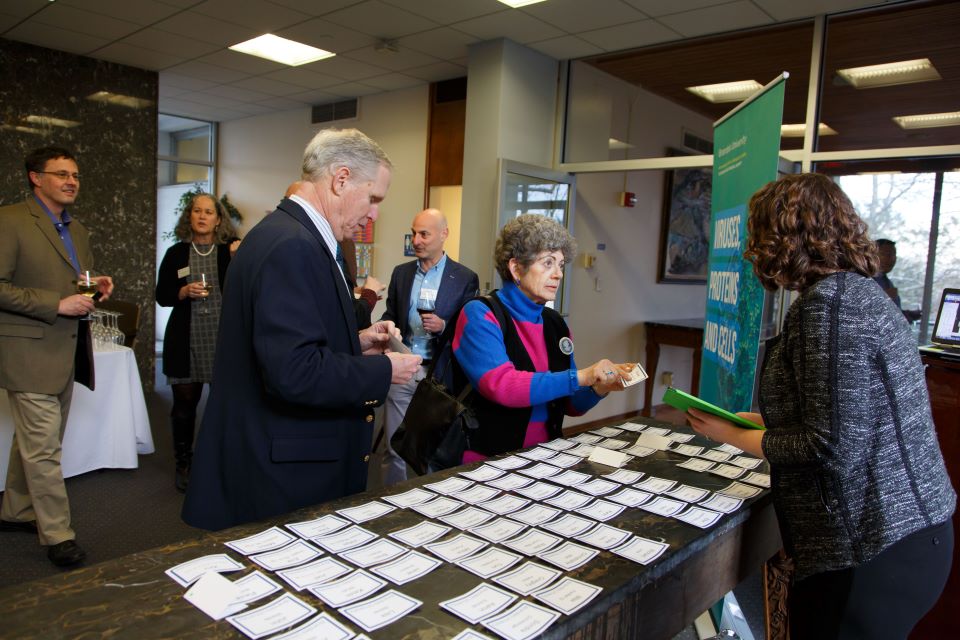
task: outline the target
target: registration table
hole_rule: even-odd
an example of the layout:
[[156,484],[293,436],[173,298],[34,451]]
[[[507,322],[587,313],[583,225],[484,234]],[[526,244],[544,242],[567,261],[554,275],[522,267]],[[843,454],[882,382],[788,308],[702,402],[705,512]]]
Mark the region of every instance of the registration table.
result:
[[[71,407],[63,441],[61,466],[65,478],[104,468],[138,468],[138,454],[154,453],[154,448],[143,391],[133,351],[126,347],[116,346],[106,350],[94,351],[96,390],[92,391],[80,384],[75,384]],[[4,486],[14,430],[6,391],[0,391],[0,491]]]
[[[648,564],[641,564],[602,550],[584,565],[562,573],[603,590],[579,610],[561,616],[537,638],[619,638],[670,639],[752,572],[756,572],[781,546],[768,489],[762,491],[706,529],[631,507],[604,523],[648,539],[669,544],[667,551]],[[474,464],[407,481],[380,492],[359,494],[262,522],[234,527],[52,577],[0,590],[0,612],[4,633],[16,638],[116,637],[239,638],[245,637],[227,621],[215,621],[183,599],[186,589],[163,573],[173,566],[210,554],[226,554],[243,565],[243,570],[223,575],[233,581],[250,574],[258,566],[223,543],[262,532],[268,527],[309,520],[343,509],[395,496],[481,466]],[[379,593],[392,589],[423,602],[416,611],[367,634],[372,639],[452,638],[468,628],[492,638],[497,635],[480,624],[473,625],[439,607],[437,603],[464,594],[482,583],[495,584],[446,561],[425,576],[400,585],[389,582]],[[630,461],[624,468],[710,490],[728,487],[730,479],[677,466],[688,458],[677,453],[662,451]],[[393,533],[429,520],[411,508],[399,508],[358,525],[386,539]],[[306,604],[333,616],[338,622],[359,633],[359,626],[306,590],[297,591],[274,572],[259,569]],[[613,468],[584,460],[569,468],[596,476],[613,472]],[[640,417],[639,424],[671,428],[681,432],[686,429]],[[549,566],[540,553],[522,560]],[[274,600],[276,593],[251,604],[250,609]],[[348,562],[341,554],[326,553],[322,556]],[[689,444],[707,446],[711,443],[698,437]],[[636,440],[637,433],[624,432],[623,439]],[[455,528],[440,541],[461,533]],[[479,537],[472,526],[465,533]],[[754,471],[768,472],[765,463]],[[516,601],[537,602],[530,596]]]

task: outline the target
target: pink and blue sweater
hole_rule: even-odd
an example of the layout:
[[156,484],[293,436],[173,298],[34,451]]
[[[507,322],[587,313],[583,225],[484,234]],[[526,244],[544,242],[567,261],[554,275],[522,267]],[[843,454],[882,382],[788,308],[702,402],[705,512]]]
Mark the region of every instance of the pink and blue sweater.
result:
[[[528,447],[547,440],[548,403],[565,397],[563,412],[567,415],[581,415],[598,403],[601,398],[591,388],[578,386],[576,364],[571,353],[568,368],[560,371],[550,371],[548,349],[544,335],[543,306],[532,301],[513,284],[508,282],[497,295],[512,318],[520,339],[536,371],[520,371],[509,358],[503,332],[491,309],[480,301],[470,301],[463,309],[458,319],[452,345],[455,358],[469,381],[484,398],[496,404],[511,408],[531,407],[522,447]],[[480,453],[467,451],[464,456],[465,463],[485,458]]]

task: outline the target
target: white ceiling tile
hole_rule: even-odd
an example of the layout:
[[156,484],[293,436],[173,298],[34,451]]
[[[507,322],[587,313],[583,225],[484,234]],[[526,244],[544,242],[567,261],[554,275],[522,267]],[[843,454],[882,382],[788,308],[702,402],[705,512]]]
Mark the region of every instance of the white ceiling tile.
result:
[[753,0],[755,4],[779,21],[784,21],[788,20],[857,9],[876,5],[878,0],[806,0],[800,3],[793,0]]
[[290,28],[279,31],[275,34],[283,37],[339,54],[374,44],[378,38],[320,19],[313,19]]
[[141,25],[57,3],[53,3],[45,10],[38,13],[32,20],[38,23],[77,32],[109,40],[119,39],[139,29]]
[[305,92],[296,94],[290,96],[286,96],[290,99],[298,100],[306,104],[314,105],[337,101],[343,97],[326,91],[314,90]]
[[719,4],[723,4],[726,0],[623,0],[628,4],[648,15],[654,17],[687,11]]
[[50,6],[49,0],[20,0],[16,2],[4,2],[2,8],[3,13],[12,15],[24,19]]
[[[236,103],[246,103],[255,102],[261,100],[269,99],[272,95],[242,87],[235,84],[229,85],[219,85],[205,90],[204,93],[229,99]],[[238,106],[233,108],[240,110]]]
[[321,73],[316,73],[302,67],[289,68],[267,74],[262,77],[298,86],[302,89],[318,89],[335,84],[341,83],[344,79]]
[[378,38],[396,38],[406,35],[435,28],[438,24],[431,20],[376,0],[368,1],[325,15],[324,19],[329,21]]
[[256,104],[269,107],[276,111],[294,109],[304,106],[306,103],[300,101],[288,99],[288,98],[275,97],[269,99],[257,102]]
[[302,87],[262,76],[256,76],[232,83],[230,85],[266,94],[266,97],[286,96],[298,93],[302,91]]
[[196,61],[192,61],[170,68],[171,71],[177,74],[195,78],[219,84],[234,82],[246,78],[248,74]]
[[211,53],[220,49],[220,45],[153,28],[146,28],[125,38],[120,43],[182,57],[186,60]]
[[500,38],[508,38],[519,43],[532,42],[565,35],[564,32],[527,14],[517,11],[508,11],[467,20],[456,24],[455,28],[483,40],[488,40]]
[[382,0],[387,3],[432,20],[440,24],[449,24],[489,14],[510,11],[510,8],[496,0]]
[[579,37],[607,51],[616,51],[640,47],[662,42],[678,39],[681,35],[654,20],[645,20],[639,22],[596,30],[579,34]]
[[108,44],[109,40],[41,24],[34,21],[28,21],[20,24],[5,32],[2,37],[9,39],[24,42],[71,53],[85,54]]
[[162,100],[158,106],[158,110],[163,113],[217,122],[242,117],[247,114],[225,107],[215,107],[190,100],[185,100],[178,98]]
[[399,73],[391,73],[380,76],[364,79],[364,84],[372,86],[384,91],[388,91],[397,90],[424,84],[424,80]]
[[96,50],[97,58],[144,69],[159,70],[185,62],[187,58],[168,53],[155,51],[124,42],[116,42]]
[[405,70],[405,74],[430,82],[450,79],[467,75],[467,67],[447,62],[441,62],[416,69]]
[[396,52],[378,51],[374,48],[370,47],[358,50],[352,51],[348,54],[350,58],[392,71],[401,71],[408,68],[424,66],[439,61],[435,57],[423,54],[409,49],[403,48]]
[[575,33],[642,20],[649,17],[619,0],[591,0],[587,2],[580,0],[552,0],[521,8],[522,12],[533,16],[569,33]]
[[442,60],[448,60],[468,56],[468,45],[478,42],[478,38],[449,27],[442,27],[401,38],[397,41],[400,48],[407,48],[422,52]]
[[248,115],[260,115],[273,112],[272,108],[268,106],[249,103],[238,103],[230,108]]
[[172,72],[168,70],[160,71],[160,84],[182,89],[186,91],[200,91],[215,85],[218,83]]
[[562,37],[550,39],[543,41],[528,44],[527,46],[531,48],[539,51],[557,60],[563,60],[574,59],[591,55],[604,53],[603,49],[583,39],[576,36],[562,36]]
[[179,87],[175,87],[166,83],[161,83],[158,88],[158,94],[161,99],[167,98],[171,98],[179,96],[189,96],[190,91]]
[[230,23],[224,20],[211,17],[191,11],[184,11],[152,25],[155,28],[184,37],[195,39],[203,43],[220,47],[227,47],[247,40],[257,36],[262,35],[263,31]]
[[207,0],[201,3],[191,7],[191,11],[218,19],[226,19],[232,23],[252,28],[262,33],[271,32],[306,21],[312,16],[261,0],[244,0],[240,3],[236,0]]
[[190,101],[213,107],[221,108],[231,108],[236,102],[234,99],[222,96],[216,95],[208,91],[195,92],[188,97]]
[[166,2],[161,2],[154,0],[58,0],[57,5],[64,5],[110,17],[134,23],[141,26],[147,26],[172,15],[180,11],[181,9]]
[[375,87],[361,83],[344,83],[330,88],[329,91],[337,94],[343,97],[356,97],[375,94],[382,91]]
[[365,78],[380,75],[389,70],[353,59],[348,56],[337,56],[303,66],[317,72],[331,75],[346,80],[361,80]]
[[657,20],[687,37],[718,33],[773,23],[769,16],[747,0],[740,0],[723,5],[698,9],[691,11],[662,17]]
[[324,0],[320,2],[317,0],[266,0],[270,3],[285,7],[313,16],[321,16],[344,7],[355,4],[358,0]]
[[200,61],[247,73],[261,74],[288,68],[288,65],[268,60],[255,56],[226,49],[221,49],[202,57]]

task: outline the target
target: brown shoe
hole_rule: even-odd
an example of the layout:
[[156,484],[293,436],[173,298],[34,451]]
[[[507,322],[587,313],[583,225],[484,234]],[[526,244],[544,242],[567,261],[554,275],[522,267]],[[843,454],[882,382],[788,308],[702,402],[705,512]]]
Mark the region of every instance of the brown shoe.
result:
[[0,520],[0,532],[15,532],[30,533],[36,535],[38,532],[36,521],[12,521]]
[[48,559],[54,564],[59,567],[71,566],[82,562],[86,557],[86,552],[73,540],[68,540],[63,542],[48,546]]

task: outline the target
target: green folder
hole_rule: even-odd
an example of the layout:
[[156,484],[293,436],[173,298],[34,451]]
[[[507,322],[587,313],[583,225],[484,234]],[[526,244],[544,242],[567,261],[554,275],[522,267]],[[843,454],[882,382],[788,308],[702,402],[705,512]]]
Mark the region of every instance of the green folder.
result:
[[708,402],[675,388],[668,387],[663,396],[663,402],[686,413],[688,409],[692,407],[728,420],[739,427],[764,430],[764,427]]

